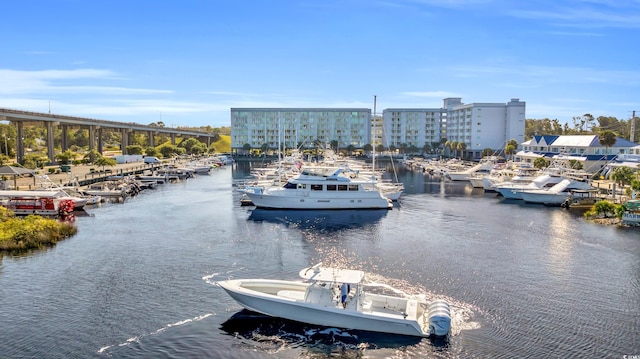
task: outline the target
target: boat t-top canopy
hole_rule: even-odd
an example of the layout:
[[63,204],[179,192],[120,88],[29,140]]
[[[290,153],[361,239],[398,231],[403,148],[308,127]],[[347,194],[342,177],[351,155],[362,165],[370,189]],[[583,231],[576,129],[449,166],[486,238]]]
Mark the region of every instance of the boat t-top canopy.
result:
[[353,284],[358,284],[364,279],[365,273],[362,271],[345,269],[321,267],[314,266],[304,269],[300,272],[300,276],[305,279],[313,281],[331,282],[335,282]]

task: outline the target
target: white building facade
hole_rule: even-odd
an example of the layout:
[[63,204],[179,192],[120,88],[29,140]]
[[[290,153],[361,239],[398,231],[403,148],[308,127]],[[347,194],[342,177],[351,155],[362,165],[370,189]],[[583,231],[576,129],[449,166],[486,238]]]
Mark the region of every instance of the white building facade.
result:
[[274,150],[280,144],[288,148],[303,147],[313,147],[314,142],[327,143],[337,140],[339,149],[351,146],[362,149],[367,144],[381,143],[385,148],[415,147],[421,150],[427,148],[436,148],[444,141],[453,141],[466,144],[465,158],[480,158],[483,150],[487,148],[497,151],[502,150],[508,141],[513,139],[520,143],[524,142],[525,122],[525,102],[513,98],[507,103],[479,103],[463,104],[460,98],[445,98],[442,108],[392,108],[383,110],[382,121],[372,121],[371,109],[360,108],[231,108],[231,137],[233,149],[242,149],[247,143],[253,148],[260,148],[265,145]]
[[383,110],[383,122],[382,143],[385,148],[391,147],[400,148],[404,146],[414,146],[422,150],[427,145],[431,148],[436,148],[445,136],[443,129],[446,118],[446,111],[443,109],[387,109]]
[[632,167],[636,167],[640,161],[640,146],[636,143],[630,141],[623,138],[617,137],[615,144],[609,147],[604,146],[600,143],[598,135],[536,135],[531,140],[521,143],[522,149],[515,156],[516,160],[528,162],[532,162],[538,157],[545,157],[550,160],[575,160],[581,162],[585,170],[591,172],[595,172],[604,166],[613,162],[621,163],[626,162],[634,163]]
[[338,141],[338,148],[346,148],[351,145],[355,148],[362,148],[371,142],[371,110],[360,108],[231,108],[231,148],[236,149],[242,149],[247,143],[253,148],[260,148],[265,144],[272,149],[277,149],[279,145],[287,148],[314,147],[314,142],[328,144],[332,141]]
[[447,114],[446,121],[446,140],[466,144],[466,152],[475,158],[481,157],[482,150],[489,148],[500,152],[509,140],[514,140],[518,143],[523,143],[525,134],[525,111],[526,103],[515,98],[506,103],[476,103],[466,104],[462,103],[461,98],[448,98],[443,100]]

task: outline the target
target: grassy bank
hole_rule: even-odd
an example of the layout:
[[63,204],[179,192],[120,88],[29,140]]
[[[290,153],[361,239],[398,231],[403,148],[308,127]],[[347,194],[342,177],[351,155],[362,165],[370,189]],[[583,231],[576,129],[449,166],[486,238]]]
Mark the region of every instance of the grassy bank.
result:
[[30,215],[26,217],[16,217],[12,211],[0,206],[0,253],[4,252],[15,253],[52,246],[61,240],[69,237],[77,233],[77,229],[73,224],[43,217],[35,215]]

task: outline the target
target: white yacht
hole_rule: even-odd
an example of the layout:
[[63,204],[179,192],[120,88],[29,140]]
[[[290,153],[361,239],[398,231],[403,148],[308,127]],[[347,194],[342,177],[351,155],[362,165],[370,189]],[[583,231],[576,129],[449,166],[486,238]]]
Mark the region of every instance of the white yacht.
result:
[[290,209],[372,209],[393,208],[392,201],[383,195],[374,178],[369,181],[357,179],[344,174],[344,168],[309,168],[303,170],[300,174],[288,179],[286,183],[279,187],[246,187],[243,191],[257,208]]
[[[449,335],[451,324],[451,315],[448,303],[442,299],[428,302],[421,295],[409,295],[389,286],[377,284],[367,284],[363,271],[323,267],[320,264],[301,270],[299,274],[304,280],[293,281],[269,279],[236,279],[217,282],[228,294],[244,308],[267,315],[315,325],[423,337],[442,337]],[[379,294],[371,288],[382,287],[392,290],[397,295]],[[347,289],[340,291],[345,284]]]
[[571,190],[590,190],[594,188],[588,183],[583,181],[572,179],[564,179],[548,189],[529,189],[521,191],[521,196],[524,201],[528,203],[536,203],[554,206],[561,206],[571,195]]
[[544,174],[537,177],[533,180],[527,183],[515,182],[506,182],[495,186],[496,191],[506,199],[522,199],[521,191],[547,188],[551,187],[558,183],[563,179],[562,177],[548,174]]
[[482,158],[477,164],[462,170],[454,171],[447,171],[447,176],[453,181],[468,181],[471,177],[476,176],[485,175],[489,174],[494,167],[498,164],[498,158],[494,156],[491,156]]

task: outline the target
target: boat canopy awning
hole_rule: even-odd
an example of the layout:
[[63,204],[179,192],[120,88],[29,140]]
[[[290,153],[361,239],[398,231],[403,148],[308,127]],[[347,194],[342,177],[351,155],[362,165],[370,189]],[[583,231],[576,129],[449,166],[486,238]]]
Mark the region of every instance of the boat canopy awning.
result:
[[322,267],[310,272],[303,277],[313,281],[333,282],[355,284],[359,283],[363,280],[364,276],[364,272],[357,270],[342,269],[332,268],[322,268]]
[[551,158],[558,160],[574,160],[578,161],[583,162],[587,160],[587,157],[579,156],[558,155],[555,155]]

